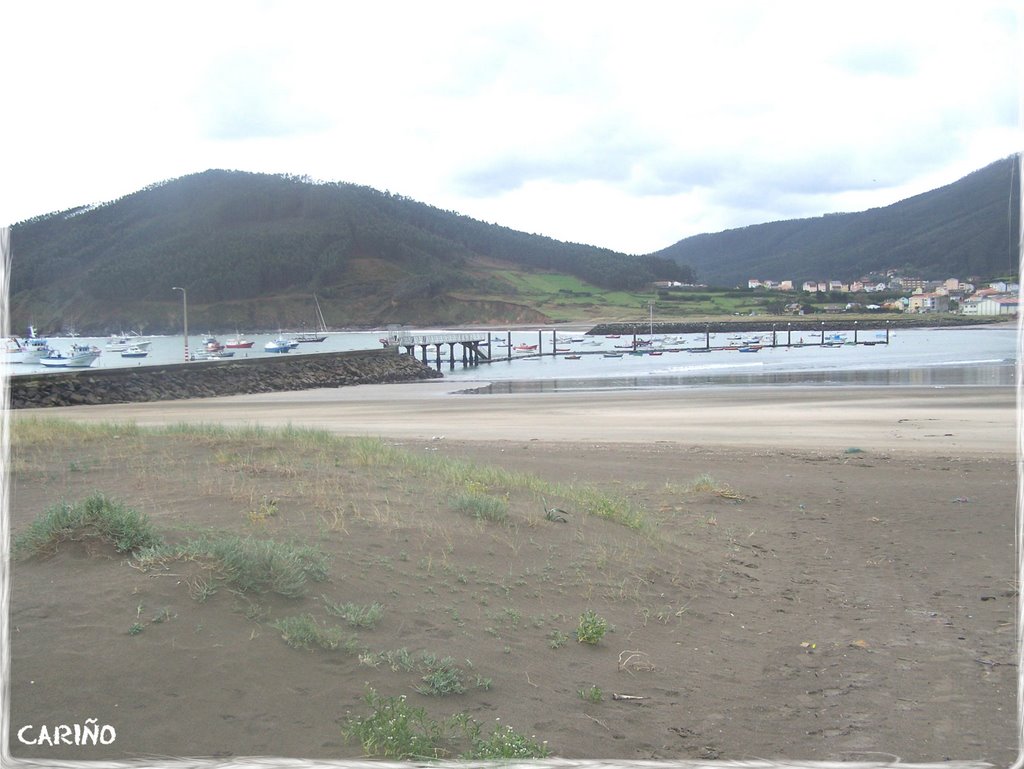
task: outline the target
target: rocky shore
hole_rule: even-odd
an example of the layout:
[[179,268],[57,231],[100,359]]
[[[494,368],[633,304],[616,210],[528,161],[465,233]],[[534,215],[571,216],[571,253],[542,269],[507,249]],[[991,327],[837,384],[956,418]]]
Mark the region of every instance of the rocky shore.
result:
[[11,408],[32,408],[188,399],[218,396],[338,387],[362,384],[379,384],[440,378],[441,374],[413,357],[390,349],[239,360],[209,361],[134,368],[97,370],[87,369],[11,377],[9,381]]

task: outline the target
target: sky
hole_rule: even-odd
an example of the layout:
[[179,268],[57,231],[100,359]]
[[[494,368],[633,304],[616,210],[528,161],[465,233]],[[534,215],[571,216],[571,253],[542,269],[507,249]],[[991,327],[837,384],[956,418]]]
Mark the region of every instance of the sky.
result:
[[835,0],[674,0],[509,2],[289,0],[138,2],[40,0],[5,4],[0,59],[6,109],[0,128],[3,151],[0,225],[76,206],[106,202],[162,181],[214,168],[306,176],[315,181],[363,184],[514,229],[636,254],[660,250],[685,237],[765,222],[876,208],[939,187],[1022,149],[1022,3],[1005,0]]

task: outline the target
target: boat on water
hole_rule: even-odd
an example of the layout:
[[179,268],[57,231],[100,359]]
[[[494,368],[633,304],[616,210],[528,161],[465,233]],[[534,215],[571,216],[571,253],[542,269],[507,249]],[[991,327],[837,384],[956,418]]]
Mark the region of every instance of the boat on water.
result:
[[122,358],[143,358],[147,357],[149,353],[148,346],[140,346],[136,345],[128,348],[120,353]]
[[191,356],[191,361],[200,361],[219,360],[233,357],[236,351],[223,348],[217,350],[205,350],[197,352]]
[[106,349],[112,352],[123,352],[131,347],[148,348],[151,344],[151,340],[146,339],[136,333],[128,334],[121,334],[113,335],[107,340]]
[[513,350],[518,351],[533,351],[537,349],[538,345],[534,344],[518,344],[513,347]]
[[101,355],[101,350],[97,347],[89,345],[82,345],[75,343],[66,354],[52,349],[50,354],[40,359],[38,363],[47,367],[68,367],[83,368],[91,366]]
[[243,335],[239,334],[236,330],[236,334],[234,337],[230,338],[224,343],[224,347],[230,349],[248,349],[253,347],[254,342],[250,340],[246,340]]
[[31,337],[24,340],[20,340],[14,337],[9,337],[4,343],[2,360],[7,364],[38,364],[41,359],[50,355],[52,351],[49,347],[47,340]]
[[623,357],[623,353],[605,352],[602,357],[609,358],[619,358]]
[[747,346],[739,347],[738,351],[742,353],[755,353],[760,351],[761,347],[758,345],[753,345],[751,346]]
[[217,352],[224,349],[224,345],[217,340],[214,336],[207,336],[203,342],[203,349],[207,352]]
[[581,359],[581,355],[575,354],[571,354],[573,355],[564,355],[563,358],[567,360],[579,360]]
[[287,353],[293,349],[293,341],[282,336],[281,336],[265,344],[263,348],[265,352],[272,353]]
[[318,343],[327,340],[327,328],[316,294],[313,295],[316,309],[318,327],[316,332],[303,332],[295,336],[294,342],[302,343]]

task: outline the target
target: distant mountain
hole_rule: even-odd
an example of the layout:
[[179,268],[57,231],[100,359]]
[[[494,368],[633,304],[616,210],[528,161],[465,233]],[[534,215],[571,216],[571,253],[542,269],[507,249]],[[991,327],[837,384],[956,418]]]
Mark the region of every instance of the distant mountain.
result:
[[852,280],[869,273],[883,273],[888,269],[901,269],[905,274],[936,279],[1017,275],[1019,258],[1016,245],[1019,231],[1020,183],[1017,157],[1002,159],[947,186],[887,206],[858,213],[847,213],[754,225],[717,233],[692,236],[651,255],[666,257],[693,268],[702,282],[723,286],[746,286],[749,278],[780,280],[793,279],[795,287],[806,280]]
[[643,257],[519,232],[367,187],[341,183],[322,184],[292,176],[212,170],[162,182],[112,202],[40,216],[13,226],[9,305],[12,327],[21,330],[31,323],[47,335],[72,328],[83,334],[105,334],[123,329],[168,334],[181,327],[181,296],[172,286],[187,288],[190,327],[198,330],[298,328],[315,323],[312,295],[317,294],[330,326],[366,327],[390,324],[548,323],[545,307],[518,299],[523,272],[557,273],[578,279],[559,292],[585,302],[589,289],[645,290],[654,279],[745,286],[748,279],[848,279],[893,268],[931,278],[1016,275],[1019,190],[1016,161],[1006,158],[941,189],[872,211],[764,224],[690,238]]
[[[349,184],[318,184],[299,177],[212,170],[160,183],[101,206],[83,207],[31,219],[12,227],[11,316],[14,329],[33,323],[46,333],[73,327],[80,333],[143,328],[152,333],[178,329],[182,298],[171,286],[187,288],[190,322],[197,329],[297,327],[302,321],[315,321],[311,295],[317,292],[330,324],[356,326],[408,323],[544,321],[544,315],[515,304],[515,288],[501,280],[501,268],[562,272],[604,289],[639,289],[658,279],[691,280],[692,272],[670,259],[627,255],[588,245],[566,243],[489,224],[385,192]],[[474,302],[474,295],[492,297],[486,301]]]

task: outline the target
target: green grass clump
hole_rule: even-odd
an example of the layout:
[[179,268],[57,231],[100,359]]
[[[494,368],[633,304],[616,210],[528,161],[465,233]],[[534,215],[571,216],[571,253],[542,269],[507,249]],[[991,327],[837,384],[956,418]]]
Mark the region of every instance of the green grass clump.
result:
[[578,626],[576,630],[576,637],[578,642],[593,645],[597,644],[604,636],[608,628],[608,621],[598,615],[592,610],[587,609],[580,617]]
[[457,713],[443,723],[432,719],[423,708],[410,706],[404,697],[382,697],[369,687],[363,700],[372,712],[366,717],[348,717],[342,727],[343,738],[347,741],[357,741],[367,755],[400,760],[434,760],[455,757],[465,760],[544,758],[550,754],[546,745],[517,732],[511,727],[496,723],[491,732],[485,735],[481,724],[465,713]]
[[[327,555],[310,546],[228,535],[223,537],[205,537],[175,546],[160,545],[141,550],[136,558],[141,568],[149,568],[174,559],[209,559],[215,562],[219,578],[235,589],[245,593],[274,593],[290,598],[297,598],[304,594],[307,581],[324,582],[328,574]],[[217,591],[207,584],[204,594],[208,597]]]
[[442,726],[428,716],[425,709],[408,705],[405,697],[381,697],[371,687],[363,698],[371,712],[370,716],[349,718],[341,730],[345,741],[358,741],[367,755],[401,760],[442,758],[446,752],[442,745],[444,731]]
[[323,604],[328,613],[342,618],[351,626],[359,628],[372,628],[379,622],[383,615],[384,608],[382,604],[375,602],[368,605],[361,605],[353,603],[337,604],[331,601],[325,596],[320,596]]
[[470,515],[478,520],[484,520],[496,523],[506,523],[508,519],[508,503],[506,499],[490,495],[469,492],[456,495],[452,500],[452,506],[456,511]]
[[118,552],[132,552],[142,548],[158,546],[161,540],[146,516],[98,493],[92,495],[77,503],[61,503],[50,508],[30,525],[28,529],[14,539],[14,553],[19,556],[40,555],[53,549],[62,541],[96,537],[109,541]]
[[345,636],[340,627],[326,627],[319,624],[312,615],[307,614],[295,616],[287,616],[276,621],[271,625],[282,632],[282,637],[290,647],[311,649],[317,647],[329,650],[335,650],[342,646],[349,647],[354,644],[354,639]]
[[451,694],[463,694],[466,690],[464,679],[464,671],[454,664],[454,660],[450,657],[438,659],[432,655],[424,653],[421,657],[420,664],[421,670],[424,674],[421,679],[423,685],[415,687],[416,691],[426,696],[443,696]]
[[461,759],[482,760],[545,758],[550,754],[546,744],[538,742],[534,737],[528,737],[519,733],[510,726],[501,727],[497,722],[488,736],[482,734],[482,729],[477,722],[469,720],[466,729],[470,742],[470,750],[460,756]]
[[585,688],[578,690],[578,695],[582,700],[593,703],[597,703],[603,701],[603,692],[601,688],[596,685],[592,685],[588,688]]

